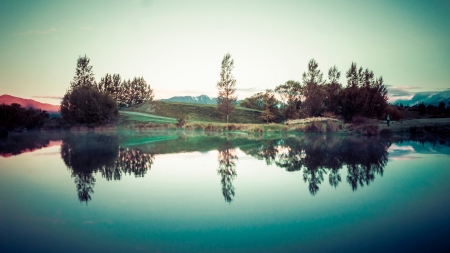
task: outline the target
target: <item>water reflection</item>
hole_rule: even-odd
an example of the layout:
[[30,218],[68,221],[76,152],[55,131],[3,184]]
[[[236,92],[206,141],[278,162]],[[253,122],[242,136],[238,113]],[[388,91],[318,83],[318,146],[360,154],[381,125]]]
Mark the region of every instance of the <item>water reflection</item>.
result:
[[145,153],[138,149],[130,149],[119,146],[119,137],[115,135],[85,134],[87,135],[70,135],[62,139],[61,153],[61,157],[69,170],[75,182],[79,200],[86,203],[91,200],[96,180],[94,174],[99,173],[107,180],[120,180],[124,174],[135,175],[135,177],[143,177],[153,164],[154,154]]
[[[74,179],[79,201],[87,203],[93,198],[96,176],[100,175],[108,181],[122,179],[125,174],[143,178],[155,162],[155,155],[160,154],[218,150],[218,167],[217,172],[220,177],[222,194],[226,202],[231,203],[236,196],[236,190],[232,183],[237,178],[238,149],[244,153],[259,160],[264,160],[267,165],[279,167],[289,172],[299,172],[311,195],[317,195],[322,184],[327,181],[330,186],[337,188],[344,182],[354,191],[364,186],[370,185],[378,177],[383,176],[391,152],[391,159],[407,159],[401,157],[413,153],[429,153],[433,152],[450,153],[449,142],[445,140],[414,139],[414,143],[408,139],[387,139],[375,137],[341,137],[333,135],[307,135],[303,136],[293,135],[288,136],[278,135],[254,136],[250,135],[216,134],[212,136],[201,134],[190,135],[184,134],[180,137],[175,134],[169,135],[131,135],[86,133],[80,134],[62,132],[58,134],[31,133],[10,137],[0,142],[0,156],[7,157],[53,145],[61,145],[60,155]],[[424,143],[431,143],[432,148]]]
[[320,184],[325,180],[325,176],[328,175],[328,181],[331,186],[338,187],[342,180],[340,170],[347,167],[347,176],[346,180],[354,191],[363,186],[368,185],[375,179],[375,175],[382,176],[388,160],[388,154],[387,150],[391,144],[388,140],[380,138],[341,138],[329,135],[310,135],[301,137],[291,137],[280,139],[264,141],[258,146],[252,149],[247,149],[243,148],[244,152],[259,159],[265,160],[268,165],[274,164],[278,167],[283,168],[288,172],[299,171],[303,172],[303,179],[308,185],[309,192],[314,196],[318,193]]
[[26,132],[28,133],[15,134],[11,134],[6,138],[0,138],[0,156],[5,157],[9,157],[18,155],[24,153],[28,152],[32,152],[39,149],[52,146],[57,146],[61,145],[61,137],[65,133],[46,133]]
[[223,145],[219,147],[218,158],[219,164],[218,173],[221,177],[222,193],[226,202],[231,203],[235,194],[235,189],[232,183],[234,179],[235,179],[237,175],[236,170],[236,163],[238,159],[236,152],[236,148],[234,148],[228,140]]

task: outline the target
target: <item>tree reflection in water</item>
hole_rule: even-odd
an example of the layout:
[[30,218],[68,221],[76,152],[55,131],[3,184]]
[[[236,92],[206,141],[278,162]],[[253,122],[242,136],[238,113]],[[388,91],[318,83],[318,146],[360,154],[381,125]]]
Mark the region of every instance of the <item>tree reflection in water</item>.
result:
[[331,186],[336,188],[342,180],[340,171],[344,166],[347,167],[347,181],[354,192],[358,187],[362,187],[371,183],[377,174],[382,176],[388,160],[388,154],[387,150],[391,143],[385,139],[379,138],[341,138],[329,135],[307,135],[302,137],[293,137],[277,140],[263,141],[261,145],[253,149],[247,149],[243,148],[246,153],[259,159],[264,159],[268,165],[274,163],[279,167],[283,168],[287,171],[303,171],[303,180],[308,183],[309,192],[313,195],[317,194],[320,185],[324,180],[325,177],[328,173],[328,181]]
[[99,173],[108,180],[120,180],[123,174],[133,174],[137,177],[143,177],[153,164],[154,155],[143,152],[137,149],[132,149],[119,147],[119,140],[117,136],[113,135],[86,134],[84,135],[70,135],[64,138],[61,147],[61,157],[75,179],[76,186],[79,200],[86,203],[91,200],[91,196],[94,192],[95,180],[94,174]]
[[219,165],[218,173],[221,177],[222,191],[224,198],[226,202],[230,203],[235,195],[235,189],[232,182],[237,176],[235,166],[236,168],[236,162],[238,158],[236,154],[236,149],[232,146],[230,142],[226,141],[226,143],[222,145],[219,149],[218,157]]

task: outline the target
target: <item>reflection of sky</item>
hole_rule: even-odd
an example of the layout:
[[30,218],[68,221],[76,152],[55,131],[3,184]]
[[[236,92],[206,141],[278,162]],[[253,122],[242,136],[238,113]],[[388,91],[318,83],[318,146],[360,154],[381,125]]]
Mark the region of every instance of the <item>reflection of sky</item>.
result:
[[441,154],[450,155],[450,148],[448,142],[446,142],[443,144],[436,143],[434,146],[432,144],[428,143],[421,144],[421,143],[410,141],[400,143],[394,143],[390,146],[388,150],[389,154],[389,160],[409,160],[421,158],[425,154]]

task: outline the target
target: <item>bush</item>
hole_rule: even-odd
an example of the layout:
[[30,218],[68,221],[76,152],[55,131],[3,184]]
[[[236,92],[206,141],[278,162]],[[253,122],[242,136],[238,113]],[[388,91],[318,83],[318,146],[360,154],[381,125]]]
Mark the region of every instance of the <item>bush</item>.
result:
[[352,118],[352,125],[356,126],[363,125],[367,123],[367,118],[359,116],[356,116]]
[[204,129],[206,131],[216,131],[216,129],[212,124],[208,124]]
[[330,120],[327,120],[326,125],[326,132],[337,132],[339,130],[339,126],[335,124]]
[[118,116],[117,102],[107,93],[98,91],[94,86],[84,86],[82,87],[78,87],[68,91],[63,98],[60,110],[62,118],[66,121],[72,124],[87,124],[91,126],[105,124],[114,122]]
[[315,121],[305,126],[305,132],[321,133],[324,132],[322,123],[318,121]]
[[180,128],[186,125],[186,121],[182,118],[178,119],[177,118],[178,123],[176,123],[176,127],[180,127]]
[[358,133],[364,135],[378,135],[379,133],[379,129],[378,125],[368,125],[364,124],[366,125],[361,125],[356,127],[355,130]]
[[397,121],[403,119],[404,117],[403,113],[396,107],[392,106],[388,106],[385,110],[383,116],[382,114],[382,119],[386,119],[386,116],[389,115],[390,115],[390,119],[393,120]]
[[337,117],[334,113],[330,112],[327,111],[327,112],[322,113],[322,116],[328,118],[337,118]]

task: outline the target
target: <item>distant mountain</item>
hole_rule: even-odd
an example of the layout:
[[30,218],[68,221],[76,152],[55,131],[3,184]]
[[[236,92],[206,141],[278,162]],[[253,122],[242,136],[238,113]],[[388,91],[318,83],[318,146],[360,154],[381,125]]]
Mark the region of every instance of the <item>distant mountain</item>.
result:
[[418,104],[422,102],[427,105],[430,104],[437,106],[440,102],[444,102],[446,106],[448,106],[450,99],[450,90],[447,90],[433,94],[425,93],[418,93],[408,100],[404,100],[400,99],[393,102],[393,104],[397,104],[410,105],[410,106]]
[[160,101],[175,102],[189,103],[202,104],[217,104],[217,98],[212,98],[206,95],[202,95],[198,96],[177,96],[167,99],[160,99]]
[[58,113],[59,111],[60,106],[59,105],[55,105],[44,103],[39,102],[31,99],[26,99],[9,95],[5,94],[0,96],[0,104],[12,105],[10,104],[15,103],[16,103],[21,105],[26,108],[31,108],[44,110],[50,113]]

